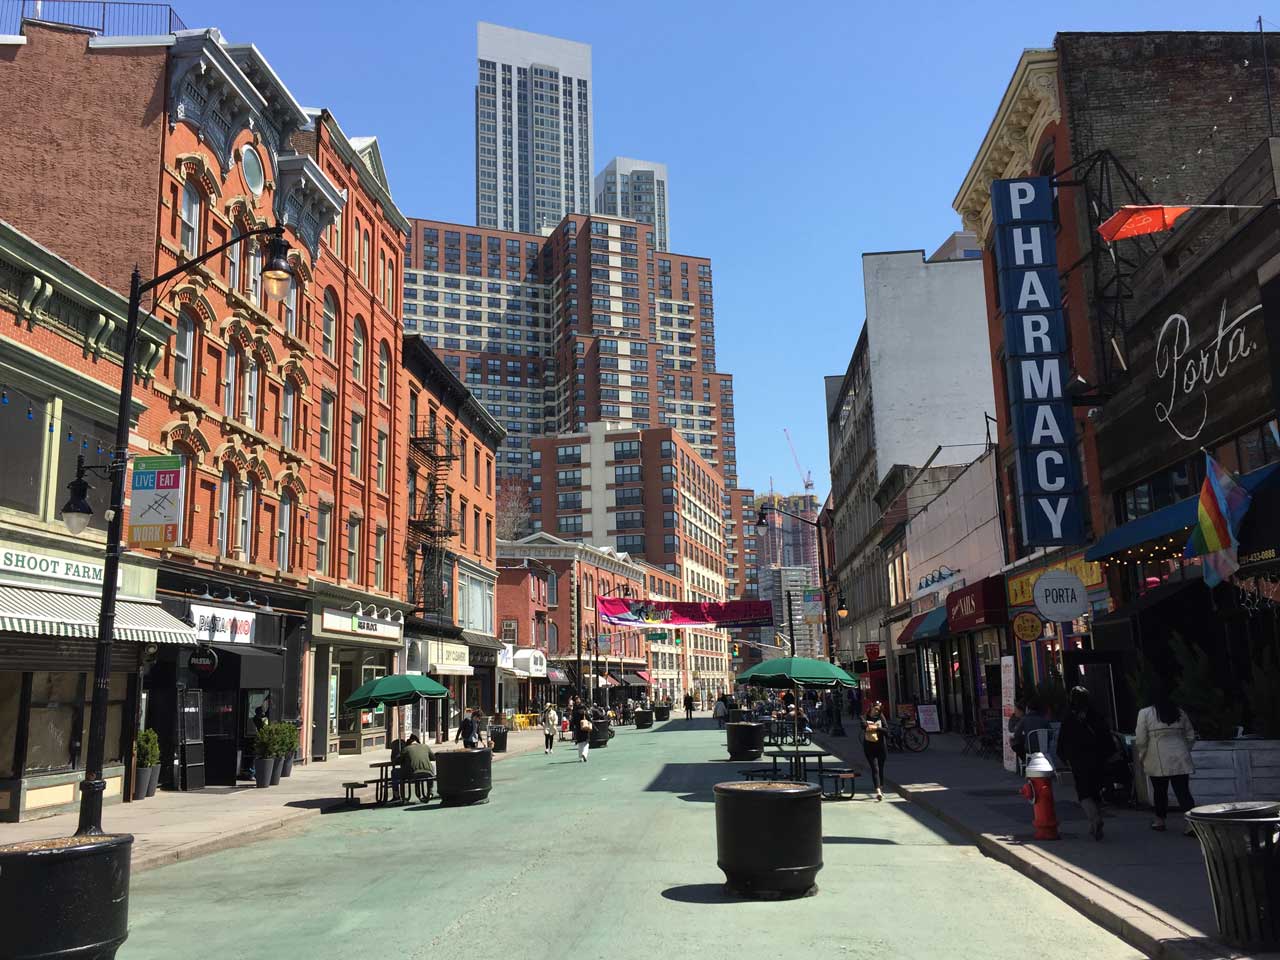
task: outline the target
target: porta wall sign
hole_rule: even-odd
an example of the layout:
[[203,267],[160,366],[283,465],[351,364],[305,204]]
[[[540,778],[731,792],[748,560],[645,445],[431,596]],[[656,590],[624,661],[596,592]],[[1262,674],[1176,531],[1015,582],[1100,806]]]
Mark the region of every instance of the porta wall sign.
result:
[[1019,511],[1024,545],[1033,546],[1075,545],[1084,542],[1075,430],[1071,404],[1064,391],[1069,371],[1056,250],[1052,183],[1048,177],[992,181],[992,195],[999,293],[1005,316],[1004,340],[1007,358],[1006,388],[1010,400],[1017,466]]
[[1087,590],[1078,576],[1066,570],[1049,570],[1036,581],[1033,591],[1036,608],[1047,621],[1057,623],[1068,622],[1083,615],[1088,608]]

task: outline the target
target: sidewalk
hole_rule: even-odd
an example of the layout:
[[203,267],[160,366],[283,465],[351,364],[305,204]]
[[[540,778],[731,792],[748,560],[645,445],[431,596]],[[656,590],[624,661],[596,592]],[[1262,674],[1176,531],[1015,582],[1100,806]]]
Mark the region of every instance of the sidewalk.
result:
[[[258,791],[252,784],[233,787],[212,787],[189,793],[160,790],[151,798],[137,803],[111,803],[104,808],[103,822],[108,832],[133,833],[132,872],[137,872],[246,843],[294,822],[344,803],[343,781],[369,780],[377,776],[370,764],[389,759],[389,749],[378,752],[295,766],[291,776],[274,787]],[[76,830],[78,814],[72,813],[37,820],[0,824],[0,844],[70,835]],[[510,732],[506,753],[494,754],[494,762],[543,747],[541,730]],[[369,786],[356,793],[363,803],[372,803],[373,788]],[[461,749],[460,743],[432,745],[437,752]]]
[[[1181,836],[1182,817],[1171,815],[1168,832],[1161,834],[1150,831],[1150,811],[1106,808],[1105,840],[1097,843],[1087,835],[1087,819],[1077,802],[1069,776],[1055,782],[1055,798],[1062,840],[1045,842],[1032,840],[1032,806],[1017,793],[1024,780],[1004,770],[999,760],[961,754],[962,740],[958,735],[933,735],[928,749],[920,754],[891,753],[886,764],[886,780],[903,795],[967,835],[988,855],[1023,873],[1107,929],[1156,960],[1222,960],[1244,956],[1212,940],[1216,927],[1205,868],[1197,840]],[[866,768],[859,732],[850,724],[848,738],[817,737],[820,744],[854,766]]]

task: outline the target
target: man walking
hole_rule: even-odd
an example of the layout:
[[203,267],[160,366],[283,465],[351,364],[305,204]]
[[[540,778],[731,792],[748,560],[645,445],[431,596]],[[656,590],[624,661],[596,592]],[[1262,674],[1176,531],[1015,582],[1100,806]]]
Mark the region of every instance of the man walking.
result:
[[693,720],[694,703],[695,703],[692,693],[687,693],[684,697],[684,706],[687,720]]

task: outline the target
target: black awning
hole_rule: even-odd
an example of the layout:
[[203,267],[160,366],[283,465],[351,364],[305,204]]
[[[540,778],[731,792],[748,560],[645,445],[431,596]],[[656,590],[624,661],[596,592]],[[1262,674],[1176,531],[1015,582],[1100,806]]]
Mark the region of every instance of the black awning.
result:
[[621,675],[621,679],[624,684],[630,686],[648,686],[648,684],[644,679],[633,673],[625,673]]
[[479,649],[484,649],[498,651],[502,650],[503,646],[502,642],[493,637],[470,631],[463,630],[461,634],[461,639],[469,646]]
[[225,662],[219,664],[219,672],[238,665],[238,686],[242,689],[275,689],[284,687],[284,658],[282,650],[260,648],[247,644],[230,644],[216,643],[207,645],[214,648]]

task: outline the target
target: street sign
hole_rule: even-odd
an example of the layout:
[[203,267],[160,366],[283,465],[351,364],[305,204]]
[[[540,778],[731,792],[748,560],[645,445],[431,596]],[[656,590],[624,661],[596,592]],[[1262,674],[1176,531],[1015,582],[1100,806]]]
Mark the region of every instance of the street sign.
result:
[[647,639],[651,642],[666,641],[670,636],[664,632],[647,633]]
[[182,482],[184,462],[182,456],[135,457],[131,488],[130,520],[128,536],[128,547],[162,548],[179,544],[182,509]]
[[823,620],[823,592],[818,589],[806,589],[803,594],[802,608],[803,612],[803,622],[807,624],[821,624]]
[[1082,581],[1076,574],[1064,569],[1048,570],[1037,580],[1033,588],[1033,595],[1036,607],[1045,620],[1056,623],[1067,622],[1083,615],[1088,608],[1087,591]]

